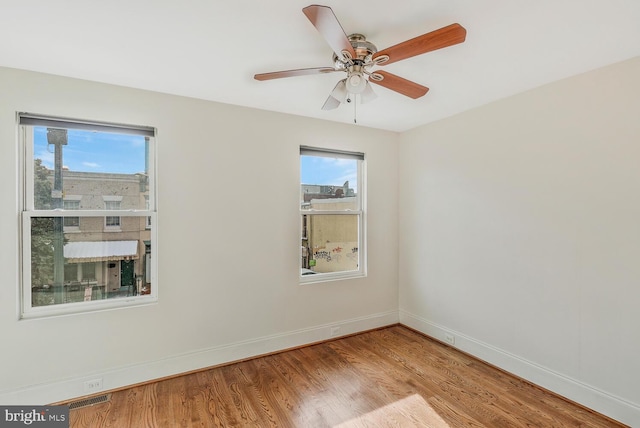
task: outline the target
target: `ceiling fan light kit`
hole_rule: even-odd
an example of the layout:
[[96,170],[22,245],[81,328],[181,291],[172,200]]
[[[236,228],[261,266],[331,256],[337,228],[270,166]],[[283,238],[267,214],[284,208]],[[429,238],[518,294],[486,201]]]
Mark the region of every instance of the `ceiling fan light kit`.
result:
[[377,97],[370,84],[371,82],[411,98],[416,99],[426,94],[429,88],[385,71],[370,71],[372,67],[385,65],[425,53],[464,42],[466,37],[466,31],[461,25],[456,23],[422,35],[379,51],[375,45],[366,39],[364,35],[357,33],[347,36],[330,6],[312,5],[303,8],[303,12],[333,50],[333,67],[325,67],[298,69],[256,74],[254,78],[260,81],[289,77],[345,71],[348,76],[337,83],[322,107],[323,110],[333,110],[343,103],[352,101],[350,95],[358,96],[363,104]]
[[332,97],[339,101],[340,103],[344,103],[346,100],[349,93],[348,94],[346,83],[346,79],[343,79],[338,82],[333,90],[330,95]]

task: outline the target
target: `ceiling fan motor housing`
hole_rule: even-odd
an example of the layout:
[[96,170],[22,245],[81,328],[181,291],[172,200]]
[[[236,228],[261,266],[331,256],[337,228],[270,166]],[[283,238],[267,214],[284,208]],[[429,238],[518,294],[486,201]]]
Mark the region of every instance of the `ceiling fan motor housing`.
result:
[[371,56],[377,52],[376,46],[370,42],[367,41],[365,36],[359,33],[355,33],[348,36],[349,41],[353,48],[356,53],[357,58],[354,58],[354,60],[359,60],[365,62],[370,62]]
[[366,39],[364,35],[358,33],[354,33],[347,37],[351,44],[356,55],[353,59],[352,55],[346,51],[342,52],[347,61],[342,61],[335,53],[333,56],[333,62],[340,68],[344,69],[347,73],[347,77],[345,83],[347,92],[353,94],[361,94],[365,89],[367,84],[367,80],[365,76],[365,66],[370,66],[372,57],[377,51],[377,47]]
[[378,51],[376,46],[367,40],[365,36],[359,33],[355,33],[347,37],[348,38],[357,56],[353,59],[351,53],[347,52],[346,50],[342,52],[343,56],[347,60],[345,61],[340,58],[334,53],[332,59],[337,68],[347,68],[350,62],[363,64],[371,62],[372,56]]

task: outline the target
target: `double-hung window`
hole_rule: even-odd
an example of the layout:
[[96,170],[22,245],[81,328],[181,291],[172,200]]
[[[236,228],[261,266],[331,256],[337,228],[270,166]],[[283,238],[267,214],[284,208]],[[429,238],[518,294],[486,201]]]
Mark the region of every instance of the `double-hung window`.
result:
[[148,303],[157,300],[156,238],[155,221],[148,220],[156,217],[155,164],[155,129],[151,127],[94,122],[19,113],[18,118],[22,180],[20,188],[21,198],[22,249],[21,258],[21,316],[25,318],[79,312]]
[[364,153],[340,151],[300,146],[300,169],[301,173],[300,190],[300,237],[301,245],[300,270],[301,282],[311,282],[345,278],[365,275],[365,249],[364,180]]

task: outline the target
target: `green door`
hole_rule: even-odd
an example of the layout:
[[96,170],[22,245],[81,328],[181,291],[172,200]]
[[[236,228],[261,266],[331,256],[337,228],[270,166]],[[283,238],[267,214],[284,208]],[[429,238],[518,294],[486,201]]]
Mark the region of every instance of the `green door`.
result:
[[135,285],[134,270],[134,260],[121,260],[121,286],[131,286]]

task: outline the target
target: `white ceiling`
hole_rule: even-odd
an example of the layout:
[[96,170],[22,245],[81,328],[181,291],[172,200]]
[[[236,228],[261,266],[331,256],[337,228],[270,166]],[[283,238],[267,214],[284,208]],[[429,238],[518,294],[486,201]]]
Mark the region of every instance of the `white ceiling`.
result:
[[[311,3],[307,0],[120,0],[102,1],[80,0],[0,0],[0,65],[55,74],[353,124],[354,103],[326,112],[320,108],[342,73],[334,73],[258,82],[252,78],[255,73],[301,68],[331,66],[332,50],[300,10]],[[431,88],[427,96],[413,100],[374,84],[377,100],[357,107],[358,125],[397,131],[406,130],[554,81],[640,55],[640,0],[394,0],[355,0],[347,1],[325,0],[321,3],[331,7],[347,34],[363,33],[379,50],[458,21],[467,29],[467,42],[389,65],[383,69]]]

